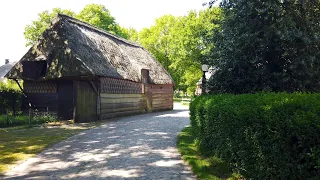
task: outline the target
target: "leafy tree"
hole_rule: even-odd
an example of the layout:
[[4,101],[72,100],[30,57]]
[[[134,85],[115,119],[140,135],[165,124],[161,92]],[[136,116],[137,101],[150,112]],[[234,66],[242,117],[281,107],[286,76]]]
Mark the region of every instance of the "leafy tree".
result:
[[184,72],[182,77],[182,81],[187,90],[189,94],[194,93],[196,88],[195,83],[201,78],[202,74],[201,67],[201,63],[207,63],[207,55],[210,50],[213,46],[213,43],[209,41],[205,41],[207,36],[214,37],[213,30],[219,26],[215,23],[218,22],[220,17],[220,8],[213,8],[198,12],[192,11],[186,16],[182,17],[181,21],[176,28],[176,37],[173,42],[174,47],[176,53],[175,56],[176,57],[172,66]]
[[52,21],[59,13],[71,16],[100,28],[111,33],[127,39],[131,38],[130,37],[130,31],[133,31],[122,27],[115,22],[115,18],[110,14],[109,10],[104,7],[106,6],[95,4],[90,4],[85,6],[83,10],[78,14],[76,14],[69,10],[63,10],[59,8],[53,8],[52,12],[46,11],[39,13],[39,19],[34,21],[33,21],[31,25],[27,25],[25,29],[24,35],[27,42],[26,46],[33,44],[41,37],[43,32],[49,27]]
[[126,39],[130,38],[129,30],[120,26],[120,25],[116,23],[115,18],[111,15],[109,10],[103,5],[94,4],[90,4],[86,6],[85,7],[76,17],[78,19],[93,25],[113,34],[117,35]]
[[120,27],[122,32],[123,32],[123,34],[125,35],[121,36],[132,41],[137,42],[138,42],[139,38],[139,32],[135,29],[131,27],[130,28],[126,28]]
[[39,18],[31,23],[31,25],[27,25],[25,28],[24,35],[27,42],[26,41],[26,46],[32,45],[33,44],[41,37],[43,32],[49,27],[52,21],[58,14],[58,13],[65,14],[71,16],[75,16],[75,13],[69,10],[63,10],[59,8],[55,8],[51,11],[53,12],[45,11],[44,11],[38,14]]
[[107,31],[112,31],[114,28],[116,24],[115,22],[115,18],[111,16],[110,12],[109,10],[104,7],[106,6],[95,4],[88,4],[90,5],[86,5],[82,11],[77,15],[76,14],[76,18],[88,23],[96,26]]
[[[201,62],[204,62],[209,49],[213,46],[212,42],[206,41],[204,37],[210,34],[212,35],[213,29],[218,26],[214,23],[220,16],[220,11],[218,8],[214,8],[198,12],[192,11],[186,16],[175,17],[171,15],[166,15],[156,19],[156,23],[152,27],[143,29],[139,34],[139,42],[154,55],[157,60],[161,62],[164,67],[172,76],[175,82],[175,88],[181,90],[186,91],[190,94],[194,93],[197,81],[200,79],[202,74],[200,66]],[[211,44],[206,44],[208,42]]]
[[213,76],[210,82],[211,90],[219,92],[238,93],[250,93],[264,90],[273,91],[320,91],[320,27],[320,0],[307,0],[303,1],[293,0],[267,0],[265,1],[253,0],[240,1],[236,0],[223,0],[221,6],[223,13],[223,19],[220,27],[212,40],[215,46],[210,55],[212,64],[215,64],[218,69],[217,73]]

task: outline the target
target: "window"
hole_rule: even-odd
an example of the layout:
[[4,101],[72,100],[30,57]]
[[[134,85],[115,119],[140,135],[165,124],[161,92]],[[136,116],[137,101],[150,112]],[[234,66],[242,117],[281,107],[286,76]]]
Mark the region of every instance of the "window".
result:
[[22,76],[25,78],[37,78],[44,77],[46,73],[47,67],[47,62],[43,60],[39,61],[23,61],[22,63],[23,67],[23,71]]

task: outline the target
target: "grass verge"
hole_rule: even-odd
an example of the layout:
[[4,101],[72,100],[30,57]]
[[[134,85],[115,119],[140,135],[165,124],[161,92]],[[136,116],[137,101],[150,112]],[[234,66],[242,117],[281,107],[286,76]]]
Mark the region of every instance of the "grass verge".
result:
[[[29,116],[21,114],[19,115],[14,116],[11,114],[7,115],[0,115],[0,128],[3,128],[17,126],[24,126],[29,125]],[[48,123],[53,122],[57,122],[56,117],[49,113],[45,113],[39,114],[34,113],[31,121],[31,125]]]
[[18,163],[24,161],[40,152],[45,149],[45,148],[65,139],[84,130],[95,127],[103,122],[98,123],[68,124],[61,123],[55,122],[57,123],[50,123],[45,125],[39,126],[30,127],[22,126],[6,128],[0,128],[0,177],[8,170],[10,169]]
[[181,102],[182,100],[182,98],[173,98],[174,102]]
[[222,180],[220,179],[235,180],[242,179],[240,175],[233,173],[225,162],[219,158],[212,156],[206,157],[200,153],[196,145],[196,140],[192,135],[192,131],[191,127],[187,127],[182,130],[178,136],[178,139],[177,143],[178,149],[181,154],[183,159],[191,166],[192,170],[199,179],[212,180]]

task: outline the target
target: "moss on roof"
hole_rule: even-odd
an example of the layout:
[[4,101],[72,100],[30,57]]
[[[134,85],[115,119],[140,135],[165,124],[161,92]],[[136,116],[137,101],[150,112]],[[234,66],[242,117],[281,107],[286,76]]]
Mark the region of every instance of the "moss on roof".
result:
[[174,84],[170,75],[154,57],[146,50],[138,44],[116,36],[86,23],[65,15],[59,14],[50,27],[43,33],[43,37],[39,40],[37,44],[33,46],[11,70],[5,77],[16,79],[23,79],[22,74],[23,69],[22,64],[23,61],[31,61],[46,60],[48,65],[47,72],[44,79],[68,78],[75,77],[108,77],[124,79],[140,82],[141,78],[141,69],[149,69],[151,83],[156,84]]

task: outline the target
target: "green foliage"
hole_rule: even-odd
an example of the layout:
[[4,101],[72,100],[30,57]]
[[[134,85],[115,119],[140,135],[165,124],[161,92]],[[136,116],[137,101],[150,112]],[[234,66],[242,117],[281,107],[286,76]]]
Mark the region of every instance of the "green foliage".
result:
[[239,175],[232,172],[228,164],[219,158],[214,156],[210,157],[207,157],[198,150],[196,138],[193,136],[191,127],[186,127],[180,132],[178,136],[177,145],[178,149],[181,154],[183,159],[191,166],[192,170],[196,175],[198,179],[215,180],[225,179],[230,180],[237,179],[241,179]]
[[[0,83],[0,90],[7,89],[12,89],[18,91],[20,91],[20,89],[17,83],[13,80],[9,79],[5,79],[5,81],[1,82]],[[21,81],[19,81],[19,82],[21,86],[23,82]]]
[[[15,116],[11,114],[7,114],[9,115],[0,115],[0,128],[16,126],[27,125],[29,124],[29,116],[25,115],[17,115]],[[46,112],[46,113],[37,114],[33,116],[31,120],[31,124],[40,124],[52,122],[56,122],[58,118],[51,114]]]
[[38,127],[21,127],[0,128],[0,132],[1,136],[0,141],[0,177],[2,178],[5,173],[12,168],[19,163],[26,161],[29,158],[39,153],[48,147],[73,135],[77,134],[85,129],[88,129],[88,127],[83,127],[80,125],[76,125],[77,127],[75,129],[75,125],[69,126],[66,125],[60,126],[55,125],[53,128],[48,125],[48,127],[44,126]]
[[295,0],[288,0],[284,1],[276,0],[265,0],[267,1],[253,0],[240,1],[236,0],[222,0],[221,7],[223,14],[220,28],[216,32],[215,36],[207,37],[207,41],[212,41],[215,46],[208,57],[213,61],[210,62],[218,68],[217,72],[210,81],[211,90],[219,92],[238,93],[258,92],[264,90],[293,92],[294,91],[313,91],[318,92],[320,88],[320,53],[319,49],[320,45],[320,0],[309,0],[305,1]]
[[190,106],[191,124],[193,131],[199,142],[199,146],[203,152],[209,152],[209,154],[218,156],[230,164],[238,172],[248,178],[259,179],[317,179],[320,174],[320,132],[320,94],[316,94],[296,93],[292,94],[284,93],[262,93],[258,94],[253,94],[233,95],[229,94],[205,96],[200,96],[193,101]]
[[[187,91],[189,95],[195,94],[196,82],[201,78],[202,74],[200,64],[205,61],[205,56],[213,46],[212,42],[206,41],[204,37],[213,35],[213,31],[217,26],[216,22],[220,17],[220,9],[216,8],[204,10],[199,12],[191,11],[188,15],[176,17],[171,15],[166,15],[156,19],[156,23],[152,27],[141,30],[139,34],[139,41],[164,67],[172,76],[175,82],[175,88],[180,90]],[[205,42],[211,43],[209,45]]]
[[69,10],[63,10],[59,8],[55,8],[51,11],[53,12],[45,11],[44,11],[38,14],[39,17],[38,20],[32,21],[31,25],[27,25],[25,28],[25,30],[24,35],[27,42],[26,45],[27,46],[31,45],[37,42],[37,40],[41,37],[43,32],[49,27],[54,18],[56,18],[58,14],[59,13],[71,16],[75,16],[75,13]]
[[114,31],[116,25],[115,20],[115,18],[111,16],[110,11],[107,9],[106,9],[104,5],[92,4],[88,4],[90,5],[86,5],[82,11],[77,15],[76,14],[76,18],[88,23],[96,26],[107,31]]
[[139,32],[133,28],[127,28],[129,29],[124,28],[125,33],[128,34],[128,38],[126,39],[128,39],[135,42],[139,42]]
[[[0,84],[0,128],[13,126],[24,125],[28,125],[29,123],[29,117],[21,114],[21,110],[23,98],[23,95],[18,86],[13,80],[7,80],[7,82],[6,83],[2,82]],[[55,117],[48,113],[44,113],[42,114],[38,114],[33,117],[31,123],[34,124],[39,124],[47,122],[51,122],[56,121]]]
[[0,114],[4,114],[8,112],[12,112],[15,113],[21,110],[22,100],[23,96],[21,92],[18,88],[16,84],[12,80],[8,80],[7,83],[1,82],[0,85]]
[[92,4],[87,4],[84,8],[79,14],[77,14],[69,10],[63,10],[59,8],[53,8],[52,12],[46,11],[39,13],[39,17],[37,20],[33,21],[31,25],[26,25],[24,35],[27,42],[26,46],[31,45],[36,43],[38,39],[42,37],[43,32],[49,27],[53,19],[57,17],[58,13],[67,15],[71,16],[95,26],[113,34],[117,35],[126,39],[130,39],[132,34],[134,40],[135,39],[134,34],[135,30],[131,28],[129,29],[124,28],[117,24],[114,17],[110,13],[108,9],[104,5]]

